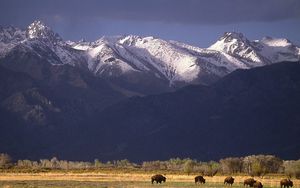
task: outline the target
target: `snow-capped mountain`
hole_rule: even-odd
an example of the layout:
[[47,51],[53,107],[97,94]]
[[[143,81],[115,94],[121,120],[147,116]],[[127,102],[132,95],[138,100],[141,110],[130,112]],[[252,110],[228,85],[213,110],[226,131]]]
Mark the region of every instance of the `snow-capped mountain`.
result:
[[42,22],[40,21],[34,21],[33,23],[29,25],[26,31],[26,36],[30,39],[36,39],[34,38],[40,39],[48,43],[53,45],[57,43],[59,43],[63,44],[63,41],[60,36],[56,33],[55,33],[47,26]]
[[35,43],[37,41],[43,45],[45,45],[51,49],[51,51],[55,53],[55,55],[59,58],[60,62],[56,62],[54,61],[50,63],[54,64],[65,64],[76,65],[80,65],[85,62],[85,59],[84,54],[80,53],[81,52],[72,48],[64,41],[62,39],[58,34],[53,32],[50,27],[46,26],[43,22],[40,21],[36,21],[31,24],[27,27],[26,34],[27,38],[25,39],[29,42],[29,46],[31,42]]
[[[115,74],[134,72],[154,73],[157,78],[165,78],[171,82],[176,81],[181,81],[190,82],[197,78],[199,71],[200,73],[199,66],[196,65],[198,59],[193,55],[184,50],[183,50],[168,42],[163,40],[151,37],[145,37],[133,36],[118,37],[104,37],[94,43],[86,50],[90,57],[89,62],[89,67],[95,74],[100,75],[107,73],[107,71],[114,68],[119,70]],[[110,72],[110,76],[114,73]]]
[[54,65],[58,65],[67,64],[74,65],[84,63],[85,59],[84,54],[79,51],[72,48],[62,40],[60,36],[52,31],[50,27],[46,26],[43,22],[39,21],[35,21],[26,28],[26,30],[23,30],[13,27],[4,28],[0,29],[0,44],[1,48],[0,53],[0,57],[5,57],[8,53],[16,51],[21,51],[24,53],[30,52],[35,54],[41,57],[47,57],[42,59]]
[[251,66],[264,65],[267,61],[257,53],[255,49],[251,44],[251,43],[243,34],[239,33],[234,33],[226,32],[218,41],[209,47],[209,49],[214,50],[221,51],[239,59],[239,60],[244,62],[247,66]]
[[[108,37],[103,37],[95,42],[89,43],[86,42],[72,43],[73,48],[86,51],[89,57],[89,69],[97,75],[107,75],[107,71],[111,75],[116,76],[130,72],[154,72],[156,77],[163,77],[170,81],[170,85],[177,82],[191,83],[192,82],[208,82],[198,78],[205,77],[221,77],[237,69],[245,69],[274,63],[285,60],[295,61],[299,60],[299,48],[291,43],[286,44],[275,42],[285,39],[271,39],[267,42],[265,38],[260,41],[249,41],[242,33],[231,33],[227,32],[214,44],[206,49],[192,46],[174,41],[166,41],[158,38],[150,37],[144,37],[129,35],[130,36]],[[277,48],[279,44],[283,49]],[[276,47],[273,43],[277,43]]]
[[263,66],[263,65],[275,63],[283,61],[298,61],[300,57],[299,48],[286,39],[280,39],[268,37],[265,37],[261,40],[250,41],[241,33],[234,33],[226,32],[219,40],[208,48],[209,49],[223,52],[237,58],[249,67],[249,68],[259,66]]
[[271,62],[274,63],[285,61],[298,61],[299,59],[300,52],[300,48],[293,44],[288,40],[283,38],[277,38],[265,37],[260,41],[255,41],[253,42],[253,46],[257,47],[260,54],[261,54]]
[[0,26],[0,57],[2,57],[10,51],[15,46],[26,38],[25,33],[26,32],[14,27],[10,27],[4,28]]
[[274,39],[267,36],[261,40],[249,41],[242,33],[227,32],[215,43],[206,49],[197,47],[174,41],[168,41],[153,37],[143,37],[131,35],[125,36],[103,37],[93,42],[79,41],[80,42],[65,41],[49,27],[40,21],[35,21],[24,30],[12,27],[4,28],[0,28],[0,58],[13,57],[24,58],[29,53],[34,54],[44,61],[54,65],[66,65],[76,66],[91,71],[95,76],[102,77],[123,88],[129,83],[131,87],[139,87],[138,85],[142,83],[148,83],[147,87],[153,85],[157,85],[163,83],[166,87],[173,86],[179,86],[196,83],[208,84],[225,75],[237,69],[245,69],[275,63],[282,61],[296,61],[300,59],[300,48],[290,42],[286,39]]

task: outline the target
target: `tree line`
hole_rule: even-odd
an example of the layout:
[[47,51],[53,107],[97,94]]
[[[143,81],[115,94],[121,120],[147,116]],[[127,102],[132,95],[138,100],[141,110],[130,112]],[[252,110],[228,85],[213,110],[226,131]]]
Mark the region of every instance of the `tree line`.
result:
[[26,160],[21,160],[13,161],[11,157],[8,154],[0,153],[0,169],[16,169],[45,170],[94,170],[106,168],[109,169],[127,169],[149,171],[164,171],[183,172],[188,174],[195,173],[207,176],[213,176],[217,174],[227,175],[242,174],[246,174],[252,176],[260,176],[262,177],[267,174],[284,174],[289,177],[300,178],[300,160],[283,160],[273,155],[251,155],[243,157],[230,157],[221,159],[218,161],[212,161],[204,162],[188,158],[182,159],[178,158],[174,158],[164,161],[145,161],[141,163],[133,163],[126,159],[103,162],[97,159],[92,162],[59,160],[58,158],[54,157],[50,159],[42,159],[38,161]]

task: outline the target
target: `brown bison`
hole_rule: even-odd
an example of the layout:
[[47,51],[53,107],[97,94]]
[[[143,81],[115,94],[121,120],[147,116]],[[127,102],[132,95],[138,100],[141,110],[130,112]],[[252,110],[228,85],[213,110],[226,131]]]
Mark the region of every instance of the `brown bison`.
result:
[[283,187],[286,188],[284,187],[290,188],[288,187],[293,187],[293,182],[289,179],[282,179],[280,182],[280,186],[281,188]]
[[245,180],[244,181],[244,186],[254,187],[253,186],[253,184],[257,181],[252,178],[250,178]]
[[205,178],[204,180],[203,176],[196,176],[195,179],[195,184],[198,183],[205,184]]
[[256,188],[263,188],[263,186],[261,182],[257,181],[253,184],[253,187]]
[[152,185],[155,180],[157,184],[158,183],[166,182],[166,177],[164,177],[164,176],[160,174],[157,174],[151,177],[151,179]]
[[227,184],[232,186],[232,185],[234,182],[234,178],[230,176],[228,177],[226,177],[224,181],[224,184],[228,185]]

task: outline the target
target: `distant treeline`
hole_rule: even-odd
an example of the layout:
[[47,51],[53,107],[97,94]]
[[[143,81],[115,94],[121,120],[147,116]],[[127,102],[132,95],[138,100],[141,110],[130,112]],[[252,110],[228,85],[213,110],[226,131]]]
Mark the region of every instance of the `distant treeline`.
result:
[[238,174],[246,174],[252,176],[263,176],[269,173],[276,174],[284,174],[289,177],[300,178],[300,160],[283,160],[273,155],[252,155],[244,157],[230,157],[221,159],[218,161],[203,162],[187,158],[183,159],[177,158],[172,158],[166,161],[146,161],[139,164],[131,162],[127,159],[110,161],[104,163],[96,159],[92,162],[76,161],[58,160],[55,156],[51,159],[42,159],[38,161],[24,160],[20,160],[13,162],[12,158],[7,154],[0,153],[0,169],[24,170],[23,169],[38,171],[43,170],[98,170],[107,168],[108,169],[122,169],[150,171],[164,171],[183,172],[189,174],[194,173],[201,174],[205,176],[213,176],[217,174],[227,175]]

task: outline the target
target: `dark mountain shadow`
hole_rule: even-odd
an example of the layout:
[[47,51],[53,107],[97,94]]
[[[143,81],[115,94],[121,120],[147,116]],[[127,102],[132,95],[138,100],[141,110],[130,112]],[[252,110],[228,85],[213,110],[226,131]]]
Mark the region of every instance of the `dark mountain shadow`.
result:
[[278,64],[247,70],[238,70],[227,76],[211,86],[189,86],[173,93],[143,97],[136,97],[112,106],[108,108],[98,116],[99,120],[95,125],[95,129],[100,127],[106,141],[102,148],[108,149],[99,151],[103,158],[128,158],[132,160],[143,160],[166,159],[176,156],[181,157],[191,157],[204,160],[218,159],[227,156],[238,156],[250,154],[269,153],[285,158],[297,158],[300,150],[299,140],[300,126],[299,106],[300,102],[300,64],[283,62]]

